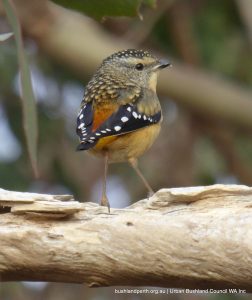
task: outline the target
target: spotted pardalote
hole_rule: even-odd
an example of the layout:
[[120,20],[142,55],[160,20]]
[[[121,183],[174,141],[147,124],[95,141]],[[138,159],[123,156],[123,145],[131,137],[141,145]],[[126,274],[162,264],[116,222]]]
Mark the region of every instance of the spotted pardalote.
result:
[[[129,161],[143,180],[149,191],[152,191],[149,185],[137,167],[136,162],[137,158],[145,152],[152,144],[159,132],[162,118],[161,106],[156,93],[157,76],[158,71],[170,65],[167,61],[163,61],[158,59],[147,51],[130,49],[118,52],[110,56],[104,60],[86,87],[85,93],[77,119],[77,132],[80,143],[76,150],[87,150],[93,154],[105,157],[105,174],[104,179],[106,182],[106,172],[108,162],[112,162]],[[104,184],[102,199],[100,204],[110,206],[106,195],[106,184]]]

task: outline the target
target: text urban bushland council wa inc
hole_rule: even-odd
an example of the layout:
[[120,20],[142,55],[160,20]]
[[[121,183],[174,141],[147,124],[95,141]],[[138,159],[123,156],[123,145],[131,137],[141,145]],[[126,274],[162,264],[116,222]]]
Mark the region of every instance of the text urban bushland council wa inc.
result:
[[161,289],[155,288],[136,288],[132,289],[128,288],[124,288],[122,289],[115,289],[115,294],[246,294],[246,290],[242,289],[231,288],[229,289],[183,289],[171,288],[165,289],[159,288]]

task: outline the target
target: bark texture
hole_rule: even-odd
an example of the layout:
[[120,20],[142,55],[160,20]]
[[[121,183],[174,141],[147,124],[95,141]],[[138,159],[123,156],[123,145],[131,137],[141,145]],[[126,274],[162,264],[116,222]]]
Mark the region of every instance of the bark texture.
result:
[[106,208],[93,203],[79,203],[70,196],[57,196],[10,192],[0,189],[0,206],[4,207],[0,216],[0,277],[2,281],[25,280],[87,283],[90,287],[120,285],[139,286],[143,285],[167,287],[196,288],[241,288],[252,293],[252,212],[252,188],[238,185],[214,185],[205,187],[162,189],[148,199],[142,200],[125,209],[112,209],[109,215]]

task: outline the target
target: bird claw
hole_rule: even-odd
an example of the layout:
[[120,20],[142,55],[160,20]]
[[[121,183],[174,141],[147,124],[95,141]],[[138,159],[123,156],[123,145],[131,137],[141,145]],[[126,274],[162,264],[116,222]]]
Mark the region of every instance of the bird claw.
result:
[[148,191],[147,196],[148,199],[152,197],[154,195],[154,191]]
[[107,206],[109,214],[110,212],[110,204],[108,199],[106,195],[103,195],[101,199],[100,204],[102,206]]

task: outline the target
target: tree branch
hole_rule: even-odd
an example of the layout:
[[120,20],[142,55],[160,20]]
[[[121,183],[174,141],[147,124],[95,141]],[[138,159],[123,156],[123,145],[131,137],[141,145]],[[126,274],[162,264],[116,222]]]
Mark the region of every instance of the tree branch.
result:
[[138,286],[143,285],[168,287],[199,288],[243,288],[248,292],[252,292],[252,255],[250,238],[252,231],[252,188],[234,185],[215,185],[206,187],[162,189],[149,199],[141,200],[127,209],[112,209],[109,215],[107,209],[92,203],[78,203],[68,196],[54,196],[23,193],[16,193],[0,190],[0,205],[11,206],[11,212],[0,214],[0,277],[2,281],[23,280],[54,281],[86,283],[91,287],[101,286],[124,285]]

